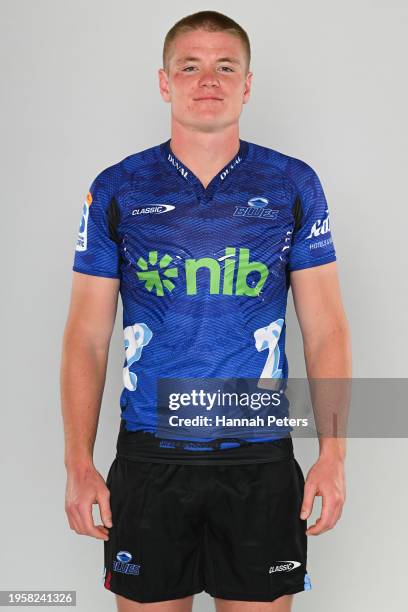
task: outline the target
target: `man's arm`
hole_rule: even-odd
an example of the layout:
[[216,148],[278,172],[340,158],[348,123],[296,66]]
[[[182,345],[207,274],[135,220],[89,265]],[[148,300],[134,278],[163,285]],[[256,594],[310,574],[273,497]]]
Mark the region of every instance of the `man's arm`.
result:
[[92,517],[92,503],[98,503],[103,524],[111,527],[110,520],[109,493],[104,480],[93,464],[93,452],[105,380],[110,341],[115,321],[118,297],[119,280],[73,272],[73,279],[70,308],[63,338],[60,378],[61,388],[61,402],[65,439],[65,453],[64,460],[67,471],[67,484],[65,508],[72,529],[81,534],[91,535],[98,538],[107,539],[107,530],[102,525],[95,527]]
[[[350,333],[342,302],[336,262],[332,262],[327,264],[291,272],[291,282],[294,304],[302,334],[307,375],[309,379],[350,379],[352,374]],[[344,463],[346,452],[345,438],[329,437],[319,437],[319,458],[308,474],[305,485],[305,490],[301,518],[308,518],[311,514],[315,495],[323,495],[323,504],[321,516],[314,525],[307,530],[307,535],[317,535],[333,527],[340,517],[345,499]]]

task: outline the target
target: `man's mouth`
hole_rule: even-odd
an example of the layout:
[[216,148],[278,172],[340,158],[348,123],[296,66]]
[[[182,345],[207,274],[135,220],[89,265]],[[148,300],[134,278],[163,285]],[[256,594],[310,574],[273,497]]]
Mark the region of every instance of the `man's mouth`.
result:
[[218,97],[202,97],[194,99],[195,101],[210,100],[215,100],[222,101],[222,99]]

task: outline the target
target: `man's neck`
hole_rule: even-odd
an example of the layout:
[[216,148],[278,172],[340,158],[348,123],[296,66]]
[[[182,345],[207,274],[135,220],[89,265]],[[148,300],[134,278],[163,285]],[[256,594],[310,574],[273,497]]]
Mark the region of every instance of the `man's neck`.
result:
[[181,129],[173,125],[170,146],[176,157],[188,168],[193,172],[206,188],[210,182],[239,151],[239,137],[238,126],[234,125],[220,132],[203,132]]

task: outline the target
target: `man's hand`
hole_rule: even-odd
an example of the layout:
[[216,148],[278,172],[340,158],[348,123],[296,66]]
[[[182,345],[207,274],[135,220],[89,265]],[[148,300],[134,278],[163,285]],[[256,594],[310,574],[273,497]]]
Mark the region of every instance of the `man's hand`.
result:
[[[109,540],[109,532],[107,528],[112,526],[110,503],[109,504],[110,492],[103,478],[93,465],[85,467],[71,468],[68,472],[66,489],[65,508],[70,527],[79,534],[92,536],[98,539]],[[92,514],[92,505],[96,503],[99,505],[100,516],[103,524],[95,526]]]
[[341,515],[346,496],[345,478],[344,471],[344,462],[342,458],[327,456],[321,456],[309,471],[305,482],[304,495],[300,518],[307,519],[312,512],[314,500],[315,496],[322,496],[322,507],[321,514],[316,523],[309,527],[306,532],[307,535],[318,535],[334,527]]

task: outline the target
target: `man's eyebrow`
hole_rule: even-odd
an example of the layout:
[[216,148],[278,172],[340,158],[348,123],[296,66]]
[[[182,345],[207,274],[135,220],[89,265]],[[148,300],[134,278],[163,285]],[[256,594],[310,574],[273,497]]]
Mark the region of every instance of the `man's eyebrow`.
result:
[[231,63],[240,64],[240,62],[238,59],[231,57],[222,57],[224,58],[220,58],[216,61],[221,62],[227,62]]
[[[176,64],[181,64],[188,61],[201,61],[200,58],[192,56],[185,56],[176,61]],[[238,59],[231,57],[222,57],[217,59],[217,62],[227,62],[236,64],[240,64],[240,62]]]

